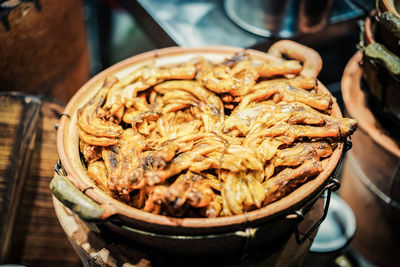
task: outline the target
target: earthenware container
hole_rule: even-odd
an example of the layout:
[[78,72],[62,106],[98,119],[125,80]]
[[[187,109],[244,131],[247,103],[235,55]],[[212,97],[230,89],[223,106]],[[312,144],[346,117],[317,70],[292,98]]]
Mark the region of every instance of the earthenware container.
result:
[[[323,161],[323,171],[314,179],[303,185],[287,196],[262,208],[239,215],[215,218],[175,218],[148,213],[129,206],[111,197],[98,188],[94,182],[89,178],[81,161],[79,151],[79,141],[77,119],[77,110],[90,100],[96,93],[107,76],[114,75],[120,78],[142,65],[147,64],[161,65],[186,61],[194,57],[201,56],[218,63],[244,49],[235,47],[209,46],[211,47],[189,48],[172,47],[148,52],[125,60],[107,69],[91,79],[75,94],[68,104],[60,121],[57,141],[58,151],[63,171],[53,179],[51,189],[54,195],[86,221],[94,221],[104,224],[121,237],[133,240],[142,246],[161,251],[188,255],[221,254],[239,254],[252,248],[272,244],[277,240],[284,241],[276,244],[283,248],[288,240],[292,240],[294,251],[286,258],[297,261],[307,253],[311,242],[311,238],[300,240],[304,233],[310,233],[318,227],[313,227],[324,212],[323,205],[314,205],[325,190],[331,191],[335,185],[330,179],[342,155],[343,143],[339,144],[329,158]],[[313,50],[291,41],[279,41],[272,46],[268,54],[253,50],[246,50],[255,61],[278,60],[282,54],[289,54],[302,62],[304,67],[302,74],[316,77],[322,66],[321,57]],[[334,101],[331,114],[336,117],[342,117],[338,104]],[[319,81],[318,92],[329,94],[327,88]],[[298,225],[304,215],[305,226]],[[299,234],[296,243],[295,233]]]

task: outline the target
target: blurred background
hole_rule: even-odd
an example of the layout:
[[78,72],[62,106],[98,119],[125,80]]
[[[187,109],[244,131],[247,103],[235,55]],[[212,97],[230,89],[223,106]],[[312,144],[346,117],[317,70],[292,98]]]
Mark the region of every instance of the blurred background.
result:
[[[332,93],[347,116],[356,117],[360,122],[360,128],[352,140],[355,145],[338,176],[342,181],[341,198],[336,195],[332,198],[331,211],[317,236],[305,265],[310,266],[397,266],[396,254],[400,246],[398,229],[400,152],[399,147],[399,57],[400,21],[397,9],[399,1],[349,0],[282,0],[278,1],[192,0],[68,0],[0,0],[0,125],[4,131],[0,136],[0,182],[0,263],[14,263],[29,266],[82,266],[80,258],[97,256],[98,251],[78,257],[59,224],[48,188],[58,156],[55,144],[56,126],[65,105],[78,89],[92,77],[115,63],[140,53],[170,46],[226,45],[266,51],[278,39],[291,39],[314,49],[322,56],[324,66],[318,78]],[[374,53],[383,49],[367,46],[376,41],[384,44],[386,52]],[[27,121],[38,126],[36,130],[20,122]],[[84,249],[86,243],[74,244]]]

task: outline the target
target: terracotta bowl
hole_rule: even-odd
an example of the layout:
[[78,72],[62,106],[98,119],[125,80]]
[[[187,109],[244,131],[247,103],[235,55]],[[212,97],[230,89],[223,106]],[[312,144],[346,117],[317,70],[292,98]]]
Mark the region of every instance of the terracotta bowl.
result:
[[[294,211],[299,210],[305,213],[322,193],[340,159],[343,148],[342,142],[337,146],[330,158],[323,161],[323,171],[314,179],[303,185],[287,196],[262,208],[243,214],[229,217],[209,218],[175,218],[148,213],[129,206],[109,196],[97,187],[95,183],[89,178],[81,161],[79,151],[79,141],[77,119],[77,110],[90,100],[96,93],[107,76],[114,75],[120,78],[126,75],[134,69],[144,64],[152,64],[159,65],[182,62],[197,56],[202,56],[212,61],[219,62],[244,49],[233,47],[211,46],[213,47],[189,48],[174,47],[152,51],[127,59],[109,68],[95,76],[82,87],[69,102],[64,112],[68,115],[62,117],[59,124],[57,141],[58,153],[68,181],[72,182],[75,188],[71,188],[65,181],[53,180],[51,188],[55,196],[84,219],[103,222],[114,231],[128,238],[134,239],[140,243],[155,243],[149,246],[157,246],[153,239],[160,239],[167,248],[177,248],[190,251],[191,247],[184,248],[186,239],[192,239],[194,246],[212,247],[206,238],[224,242],[232,247],[236,245],[242,248],[244,239],[256,236],[255,232],[262,234],[258,241],[265,241],[290,229],[292,232],[300,217]],[[281,41],[272,46],[269,54],[253,50],[246,50],[254,60],[277,60],[281,53],[295,55],[304,65],[303,74],[317,76],[322,66],[321,58],[314,50],[290,41]],[[334,101],[332,111],[334,117],[342,117],[338,104]],[[319,82],[318,91],[329,95],[327,88]],[[266,232],[259,228],[268,225]],[[168,241],[172,239],[179,244],[175,245]],[[74,190],[79,191],[78,196]]]

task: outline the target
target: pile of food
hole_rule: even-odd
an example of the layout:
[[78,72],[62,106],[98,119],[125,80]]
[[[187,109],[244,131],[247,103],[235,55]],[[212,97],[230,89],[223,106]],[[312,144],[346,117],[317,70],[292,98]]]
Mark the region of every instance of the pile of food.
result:
[[302,184],[315,177],[322,171],[321,159],[329,157],[337,144],[354,131],[357,124],[355,120],[344,118],[335,118],[329,115],[332,103],[331,96],[319,93],[316,79],[299,75],[303,67],[297,60],[274,60],[262,62],[253,61],[247,53],[240,53],[218,64],[202,58],[196,58],[180,64],[159,67],[151,66],[142,66],[120,80],[114,77],[108,77],[94,98],[78,111],[80,149],[87,167],[87,173],[104,191],[133,207],[152,213],[178,217],[213,217],[239,214],[259,208],[284,197]]

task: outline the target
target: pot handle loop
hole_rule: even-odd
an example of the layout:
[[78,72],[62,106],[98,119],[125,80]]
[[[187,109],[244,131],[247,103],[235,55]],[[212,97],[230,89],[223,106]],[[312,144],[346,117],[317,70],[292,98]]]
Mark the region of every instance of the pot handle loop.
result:
[[91,199],[82,192],[76,188],[70,180],[65,176],[56,174],[50,184],[50,189],[54,196],[67,207],[77,214],[81,219],[92,222],[102,220],[105,211],[103,207]]
[[283,55],[289,58],[297,60],[303,63],[303,70],[301,71],[301,75],[316,78],[318,75],[322,67],[322,60],[319,54],[314,50],[310,48],[295,42],[288,40],[282,40],[273,44],[268,50],[268,54],[281,58]]
[[[322,217],[304,234],[303,237],[300,237],[299,228],[298,230],[298,225],[296,225],[295,234],[296,241],[298,245],[300,245],[305,242],[305,241],[320,225],[325,219],[327,215],[330,203],[331,196],[332,192],[333,192],[339,189],[340,185],[340,183],[337,179],[333,178],[330,182],[324,189],[324,191],[327,191],[325,205]],[[295,212],[295,216],[296,215],[299,221],[303,220],[304,216],[302,211],[301,209],[296,211]]]

